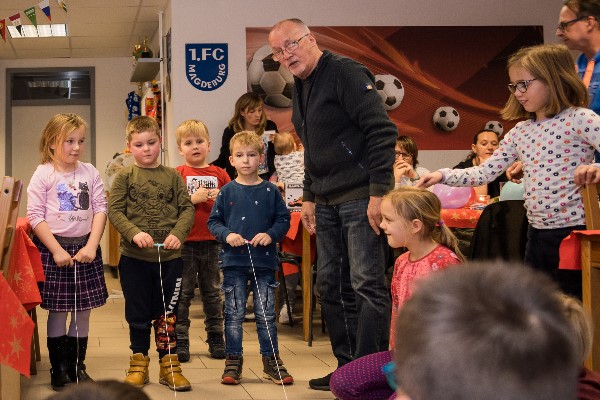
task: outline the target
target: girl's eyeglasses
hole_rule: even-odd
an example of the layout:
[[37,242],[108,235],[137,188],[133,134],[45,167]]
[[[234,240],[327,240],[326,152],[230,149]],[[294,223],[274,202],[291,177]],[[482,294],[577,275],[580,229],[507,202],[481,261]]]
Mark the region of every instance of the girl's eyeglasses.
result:
[[514,94],[517,90],[522,93],[526,92],[530,83],[536,80],[536,78],[533,78],[529,80],[518,81],[518,82],[514,84],[510,83],[507,86],[509,91]]

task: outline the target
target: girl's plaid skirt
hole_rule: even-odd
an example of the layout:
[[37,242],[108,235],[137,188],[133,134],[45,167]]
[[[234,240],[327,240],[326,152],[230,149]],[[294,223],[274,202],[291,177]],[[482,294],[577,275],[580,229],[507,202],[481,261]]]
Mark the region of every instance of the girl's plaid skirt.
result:
[[[101,251],[99,246],[94,261],[86,264],[75,262],[73,267],[57,267],[50,252],[38,238],[34,236],[33,240],[40,252],[46,280],[40,284],[40,291],[42,299],[41,307],[47,310],[61,312],[89,310],[104,305],[108,296],[104,275]],[[71,238],[64,238],[67,243],[61,243],[61,238],[56,237],[62,247],[73,257],[87,243],[87,237],[75,244]]]

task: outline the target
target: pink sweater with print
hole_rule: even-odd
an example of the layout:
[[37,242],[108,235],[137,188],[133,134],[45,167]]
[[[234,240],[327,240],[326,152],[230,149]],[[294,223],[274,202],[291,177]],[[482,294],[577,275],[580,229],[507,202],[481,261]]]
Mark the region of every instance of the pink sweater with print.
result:
[[408,298],[412,295],[416,282],[426,276],[433,272],[461,262],[455,253],[443,245],[438,245],[435,249],[420,259],[413,261],[410,260],[410,252],[406,252],[398,257],[395,263],[391,285],[392,303],[392,310],[390,340],[390,349],[394,349],[395,331],[395,322],[397,318],[401,307]]
[[66,173],[56,171],[51,163],[39,165],[31,178],[27,191],[27,217],[33,229],[44,220],[54,235],[66,237],[78,237],[90,234],[93,217],[97,212],[107,213],[107,206],[103,183],[97,170],[92,164],[78,162],[75,171]]

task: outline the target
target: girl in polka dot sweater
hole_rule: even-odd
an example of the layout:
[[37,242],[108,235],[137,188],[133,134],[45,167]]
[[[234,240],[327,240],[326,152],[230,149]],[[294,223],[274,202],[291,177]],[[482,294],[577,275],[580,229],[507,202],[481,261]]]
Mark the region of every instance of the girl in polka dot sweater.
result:
[[600,150],[600,117],[584,106],[588,103],[588,92],[574,70],[572,58],[565,46],[548,44],[522,48],[511,56],[508,62],[509,83],[508,88],[512,94],[501,111],[502,117],[509,120],[529,118],[520,122],[504,136],[494,154],[479,166],[460,170],[442,169],[424,176],[417,185],[427,187],[440,182],[452,186],[479,186],[494,180],[516,161],[522,162],[523,180],[525,189],[524,202],[530,224],[524,262],[551,275],[566,292],[581,297],[581,275],[579,271],[558,271],[560,242],[574,229],[586,229],[580,187],[576,184],[575,172],[578,167],[594,163],[594,149]]

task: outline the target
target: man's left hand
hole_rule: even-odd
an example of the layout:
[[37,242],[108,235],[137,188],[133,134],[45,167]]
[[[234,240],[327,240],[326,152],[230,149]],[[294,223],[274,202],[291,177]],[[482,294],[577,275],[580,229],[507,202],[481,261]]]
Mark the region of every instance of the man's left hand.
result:
[[382,197],[370,196],[369,204],[368,205],[367,214],[369,221],[370,225],[376,234],[378,235],[380,234],[380,230],[379,226],[382,220],[381,215],[381,211],[380,209],[381,205]]

